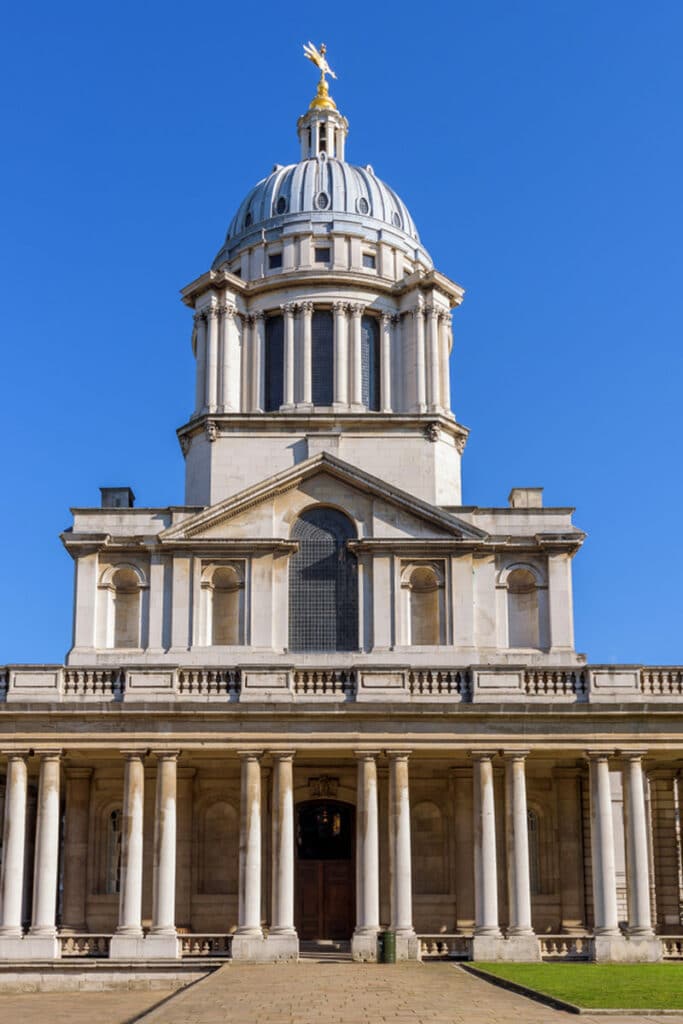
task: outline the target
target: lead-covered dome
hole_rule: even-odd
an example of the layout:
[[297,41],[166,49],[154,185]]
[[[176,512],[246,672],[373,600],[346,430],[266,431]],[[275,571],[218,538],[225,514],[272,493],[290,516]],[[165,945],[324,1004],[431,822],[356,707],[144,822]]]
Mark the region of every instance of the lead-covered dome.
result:
[[241,203],[230,224],[225,241],[214,262],[214,267],[233,262],[243,250],[261,242],[272,242],[280,235],[300,234],[308,224],[317,236],[326,233],[360,237],[364,242],[374,244],[383,243],[401,252],[412,263],[431,269],[431,259],[422,245],[414,222],[406,205],[392,188],[376,176],[371,165],[358,166],[345,162],[344,151],[348,124],[326,92],[315,99],[308,112],[297,121],[302,158],[298,163],[282,166],[277,164],[270,174],[256,184]]

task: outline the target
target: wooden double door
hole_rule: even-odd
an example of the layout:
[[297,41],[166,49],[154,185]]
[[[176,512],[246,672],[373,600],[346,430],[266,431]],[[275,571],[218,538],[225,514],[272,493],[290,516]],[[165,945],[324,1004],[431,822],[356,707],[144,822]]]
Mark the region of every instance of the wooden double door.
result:
[[297,862],[296,885],[297,930],[301,940],[349,940],[353,932],[355,920],[354,808],[350,805],[331,800],[307,801],[297,806]]

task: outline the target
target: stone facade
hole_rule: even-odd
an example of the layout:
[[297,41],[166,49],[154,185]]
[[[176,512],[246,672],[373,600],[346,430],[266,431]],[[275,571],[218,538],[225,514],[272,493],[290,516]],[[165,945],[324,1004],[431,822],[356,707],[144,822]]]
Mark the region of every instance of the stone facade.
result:
[[574,647],[571,561],[585,539],[568,508],[545,508],[539,488],[514,488],[504,508],[461,506],[460,463],[468,433],[450,410],[451,312],[462,302],[463,289],[435,270],[403,202],[370,170],[345,163],[346,122],[328,98],[298,120],[302,161],[273,171],[241,203],[212,269],[182,291],[194,314],[195,394],[192,415],[177,432],[186,466],[185,506],[136,509],[130,489],[104,488],[102,507],[75,509],[72,527],[61,537],[76,566],[73,644],[64,665],[10,665],[0,670],[0,735],[5,767],[0,915],[1,961],[97,956],[127,964],[215,955],[263,961],[296,958],[302,941],[348,942],[357,960],[376,960],[380,929],[395,930],[399,959],[451,954],[482,959],[585,958],[646,961],[683,955],[679,778],[683,745],[683,669],[588,665]]

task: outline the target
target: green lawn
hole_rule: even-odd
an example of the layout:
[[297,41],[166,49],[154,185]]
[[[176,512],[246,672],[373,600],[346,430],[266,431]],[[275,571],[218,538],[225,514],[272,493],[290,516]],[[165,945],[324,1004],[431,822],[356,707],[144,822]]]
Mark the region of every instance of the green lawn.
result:
[[472,965],[494,975],[582,1007],[625,1009],[683,1009],[683,964],[678,963],[622,965],[603,965],[583,963],[546,963],[532,964],[476,963]]

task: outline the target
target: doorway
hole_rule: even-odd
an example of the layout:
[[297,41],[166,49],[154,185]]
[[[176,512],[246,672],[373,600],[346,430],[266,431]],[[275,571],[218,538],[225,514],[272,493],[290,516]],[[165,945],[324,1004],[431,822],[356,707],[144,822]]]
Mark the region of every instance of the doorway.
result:
[[305,941],[334,940],[349,940],[353,932],[355,915],[354,806],[339,801],[323,799],[305,802],[297,805],[297,830],[296,834],[297,860],[296,925],[300,939]]

